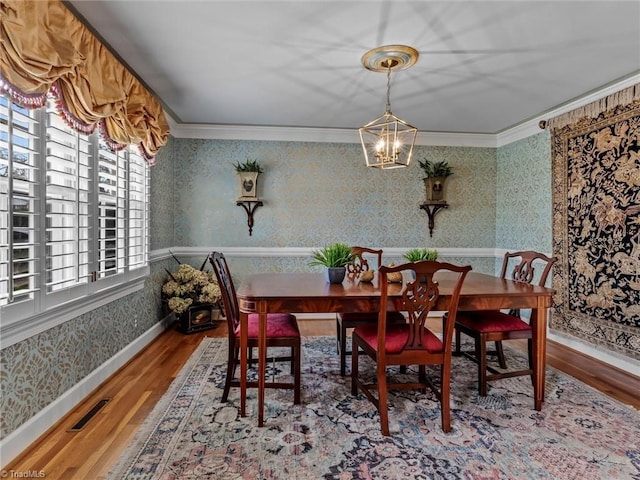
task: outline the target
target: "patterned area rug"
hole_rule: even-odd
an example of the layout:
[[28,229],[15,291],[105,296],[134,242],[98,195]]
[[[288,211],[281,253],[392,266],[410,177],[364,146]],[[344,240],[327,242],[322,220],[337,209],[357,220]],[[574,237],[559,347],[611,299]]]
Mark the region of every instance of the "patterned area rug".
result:
[[[205,339],[164,396],[108,478],[117,479],[441,479],[640,479],[640,413],[550,368],[547,373],[546,400],[541,412],[534,411],[530,379],[523,377],[491,383],[488,397],[477,397],[476,366],[464,358],[454,358],[452,386],[452,431],[446,435],[440,428],[440,410],[433,393],[405,392],[390,395],[390,437],[381,436],[378,415],[372,404],[361,395],[355,398],[350,393],[350,379],[340,377],[334,337],[307,337],[303,339],[303,404],[294,407],[292,391],[266,390],[265,427],[257,428],[256,390],[249,390],[248,417],[239,418],[239,390],[232,390],[228,404],[220,403],[226,363],[226,339]],[[509,348],[508,359],[513,364],[524,362],[523,356]]]

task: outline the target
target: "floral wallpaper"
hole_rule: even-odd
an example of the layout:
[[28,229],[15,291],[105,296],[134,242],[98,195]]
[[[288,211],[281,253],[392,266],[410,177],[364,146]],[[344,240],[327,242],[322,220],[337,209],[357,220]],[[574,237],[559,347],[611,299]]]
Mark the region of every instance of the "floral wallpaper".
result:
[[171,136],[166,146],[161,149],[156,159],[156,163],[151,170],[151,197],[150,220],[150,251],[173,247],[176,244],[174,240],[174,208],[176,192],[174,180],[174,172],[176,162],[174,152],[174,141]]
[[[373,245],[381,247],[490,247],[494,247],[496,154],[493,148],[416,147],[416,159],[426,158],[447,161],[454,167],[454,175],[447,180],[449,208],[437,214],[433,237],[429,237],[426,213],[418,208],[425,198],[422,170],[416,160],[406,169],[383,171],[366,168],[360,145],[289,142],[222,141],[179,139],[175,142],[175,158],[180,163],[175,173],[176,195],[176,246],[209,246],[317,247],[338,240],[353,244]],[[258,192],[265,205],[255,211],[253,234],[249,237],[246,212],[235,204],[239,191],[233,162],[255,159],[265,168],[258,181]]]
[[[496,248],[514,250],[534,250],[551,254],[552,246],[551,210],[552,206],[551,193],[551,168],[550,135],[546,130],[540,133],[512,143],[498,149],[497,154],[496,199]],[[497,258],[496,263],[496,275],[500,270],[503,259]]]

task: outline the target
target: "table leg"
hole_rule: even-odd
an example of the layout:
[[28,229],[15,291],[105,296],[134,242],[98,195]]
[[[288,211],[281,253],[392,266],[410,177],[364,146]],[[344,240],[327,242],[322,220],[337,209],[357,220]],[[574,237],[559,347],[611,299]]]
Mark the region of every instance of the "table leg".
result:
[[240,312],[240,413],[241,417],[245,417],[246,415],[247,380],[247,372],[248,366],[247,362],[248,338],[248,314],[246,313]]
[[547,309],[543,304],[543,300],[539,300],[538,304],[538,308],[532,311],[531,321],[533,332],[533,353],[533,374],[534,402],[535,410],[540,411],[544,400],[545,392],[546,349],[546,337],[548,316]]
[[259,324],[258,345],[259,362],[258,367],[258,426],[262,427],[264,423],[264,405],[266,374],[266,349],[267,305],[266,301],[260,301],[258,304]]

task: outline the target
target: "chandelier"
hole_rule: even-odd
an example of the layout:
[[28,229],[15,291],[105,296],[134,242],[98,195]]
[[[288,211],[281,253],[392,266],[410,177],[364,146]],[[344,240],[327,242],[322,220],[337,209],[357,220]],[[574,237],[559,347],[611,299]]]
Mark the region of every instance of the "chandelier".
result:
[[366,161],[368,167],[387,169],[406,167],[410,163],[418,129],[397,117],[391,112],[390,97],[391,72],[408,68],[416,62],[419,55],[417,51],[411,47],[402,45],[388,45],[373,49],[364,54],[361,61],[368,70],[387,73],[387,84],[386,107],[384,114],[359,129],[360,137]]

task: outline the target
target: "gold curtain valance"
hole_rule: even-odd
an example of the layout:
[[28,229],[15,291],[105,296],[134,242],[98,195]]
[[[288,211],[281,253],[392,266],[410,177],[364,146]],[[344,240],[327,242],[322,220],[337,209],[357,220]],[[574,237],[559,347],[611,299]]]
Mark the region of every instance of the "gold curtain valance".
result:
[[0,87],[10,93],[15,102],[31,109],[45,105],[47,93],[51,90],[56,96],[61,114],[73,127],[86,133],[93,131],[98,124],[105,139],[111,148],[116,149],[132,144],[137,144],[151,165],[159,149],[168,142],[169,128],[160,103],[59,0],[36,1],[14,0],[0,0]]

